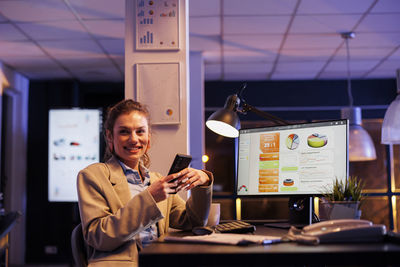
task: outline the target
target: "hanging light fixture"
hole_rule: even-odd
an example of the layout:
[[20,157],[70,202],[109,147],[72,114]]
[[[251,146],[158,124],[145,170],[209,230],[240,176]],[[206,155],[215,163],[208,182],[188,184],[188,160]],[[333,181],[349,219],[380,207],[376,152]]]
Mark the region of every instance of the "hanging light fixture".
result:
[[397,96],[395,99],[390,105],[385,114],[384,119],[382,126],[382,130],[381,143],[384,144],[400,144],[400,69],[397,69]]
[[366,130],[361,126],[362,122],[361,111],[361,107],[353,107],[353,99],[351,86],[350,71],[350,62],[349,43],[349,39],[354,38],[355,36],[354,32],[346,32],[341,34],[342,38],[344,38],[346,43],[347,63],[347,90],[349,101],[349,107],[343,108],[341,110],[341,117],[349,120],[349,161],[367,161],[376,159],[376,153],[373,141]]

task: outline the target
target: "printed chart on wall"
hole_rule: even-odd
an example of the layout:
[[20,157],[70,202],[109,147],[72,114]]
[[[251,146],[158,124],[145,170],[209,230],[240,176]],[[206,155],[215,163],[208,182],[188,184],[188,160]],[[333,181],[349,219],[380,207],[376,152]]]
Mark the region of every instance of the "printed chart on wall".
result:
[[166,0],[162,1],[140,0],[136,0],[136,50],[179,50],[179,0]]
[[89,165],[99,161],[101,118],[101,110],[95,109],[51,109],[49,113],[48,173],[48,195],[49,201],[60,202],[70,202],[77,201],[76,178],[79,171]]
[[341,134],[340,130],[345,133],[346,129],[327,127],[317,127],[312,129],[303,128],[266,132],[255,132],[247,134],[241,134],[239,148],[238,194],[314,194],[322,193],[327,186],[331,184],[335,177],[340,176],[346,177],[346,134]]

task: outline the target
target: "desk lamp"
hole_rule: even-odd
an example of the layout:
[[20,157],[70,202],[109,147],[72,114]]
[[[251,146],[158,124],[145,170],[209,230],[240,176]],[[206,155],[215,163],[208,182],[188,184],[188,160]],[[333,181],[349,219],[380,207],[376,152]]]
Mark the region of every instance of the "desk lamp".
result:
[[361,126],[362,122],[361,113],[361,107],[353,107],[353,99],[351,90],[350,69],[349,63],[350,65],[349,44],[348,45],[349,39],[356,37],[355,36],[354,32],[346,32],[341,34],[342,38],[345,39],[347,55],[347,90],[349,101],[349,107],[343,108],[341,110],[341,117],[345,119],[349,119],[349,161],[353,162],[356,161],[368,161],[376,159],[376,153],[374,145],[372,139],[369,135],[367,131]]
[[397,96],[395,100],[391,103],[385,114],[382,129],[381,144],[400,144],[400,69],[397,69]]
[[[251,111],[264,118],[270,120],[274,122],[278,125],[288,125],[289,123],[277,117],[266,112],[260,110],[246,103],[246,102],[241,95],[243,91],[247,86],[245,82],[240,89],[235,94],[231,95],[227,98],[223,109],[218,110],[212,114],[211,114],[206,123],[206,125],[209,129],[218,134],[227,137],[234,138],[238,137],[239,133],[240,125],[240,121],[239,117],[237,113],[247,114],[247,112]],[[242,107],[239,106],[242,104]]]

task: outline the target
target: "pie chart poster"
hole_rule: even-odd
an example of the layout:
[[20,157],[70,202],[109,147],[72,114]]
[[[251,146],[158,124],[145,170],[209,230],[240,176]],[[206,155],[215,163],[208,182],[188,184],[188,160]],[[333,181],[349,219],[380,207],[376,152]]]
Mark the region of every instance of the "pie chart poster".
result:
[[77,196],[76,181],[77,175],[80,170],[93,163],[99,162],[100,146],[101,118],[101,110],[95,109],[51,109],[49,113],[48,168],[48,200],[51,202],[74,202],[78,200]]

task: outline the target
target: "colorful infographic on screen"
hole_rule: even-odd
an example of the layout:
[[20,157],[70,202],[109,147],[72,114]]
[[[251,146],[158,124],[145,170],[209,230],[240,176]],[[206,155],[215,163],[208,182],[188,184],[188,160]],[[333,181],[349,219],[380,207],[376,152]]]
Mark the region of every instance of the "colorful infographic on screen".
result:
[[275,194],[322,194],[335,178],[343,179],[347,177],[348,162],[347,157],[347,120],[336,121],[263,128],[240,130],[239,140],[237,192],[240,195]]

